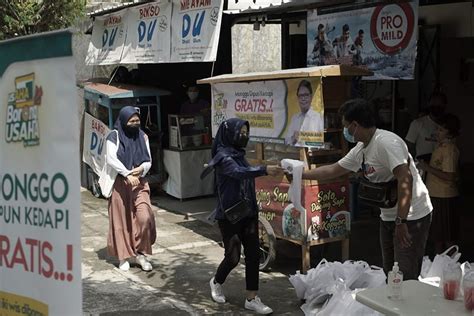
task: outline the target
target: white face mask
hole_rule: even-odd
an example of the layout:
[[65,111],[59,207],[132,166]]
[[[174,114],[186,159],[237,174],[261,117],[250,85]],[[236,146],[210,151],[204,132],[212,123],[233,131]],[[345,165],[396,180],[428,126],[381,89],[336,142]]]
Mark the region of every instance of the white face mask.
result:
[[187,94],[190,100],[193,102],[196,100],[197,100],[199,93],[200,92],[188,92]]

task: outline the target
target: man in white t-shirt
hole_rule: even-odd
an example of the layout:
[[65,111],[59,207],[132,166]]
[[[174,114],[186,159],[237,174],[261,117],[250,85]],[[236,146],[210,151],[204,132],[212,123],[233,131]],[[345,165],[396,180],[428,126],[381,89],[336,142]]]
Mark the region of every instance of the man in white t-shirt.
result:
[[417,279],[420,271],[431,221],[431,214],[432,208],[427,189],[420,177],[406,145],[402,139],[394,133],[384,130],[375,128],[375,116],[373,110],[366,100],[356,99],[344,103],[339,110],[343,118],[344,134],[347,141],[357,143],[353,149],[344,157],[336,163],[305,171],[302,179],[326,180],[346,175],[352,172],[356,172],[363,167],[365,177],[372,183],[386,182],[397,179],[397,189],[398,201],[395,207],[387,209],[381,208],[380,235],[384,269],[386,273],[391,270],[395,261],[397,261],[405,279]]
[[444,113],[447,103],[447,97],[443,94],[438,92],[431,94],[429,102],[429,114],[423,116],[412,121],[405,139],[409,148],[410,152],[415,157],[429,162],[432,152],[433,152],[437,142],[436,133],[438,126],[436,122]]

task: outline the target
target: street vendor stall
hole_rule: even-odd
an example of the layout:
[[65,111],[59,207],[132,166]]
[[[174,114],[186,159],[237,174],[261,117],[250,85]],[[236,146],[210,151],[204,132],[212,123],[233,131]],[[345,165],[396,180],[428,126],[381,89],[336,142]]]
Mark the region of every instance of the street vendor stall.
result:
[[125,106],[135,106],[140,110],[141,127],[149,137],[152,162],[152,166],[147,176],[150,185],[161,183],[164,179],[161,136],[160,97],[169,94],[168,91],[152,87],[138,86],[126,84],[117,84],[87,83],[84,88],[85,109],[83,123],[83,172],[85,184],[96,196],[102,196],[98,184],[98,176],[105,162],[103,149],[108,132],[112,129],[121,108]]
[[[247,157],[252,164],[274,164],[288,158],[302,161],[305,169],[315,168],[319,165],[336,161],[344,155],[348,149],[343,137],[340,120],[337,115],[337,110],[342,103],[350,97],[351,77],[372,75],[370,71],[351,66],[335,65],[327,66],[293,69],[269,72],[221,75],[200,80],[197,82],[212,84],[212,130],[214,135],[219,125],[223,120],[233,117],[237,117],[250,121],[250,137],[253,142],[247,148]],[[265,262],[262,268],[266,268],[274,258],[276,252],[274,238],[284,239],[301,246],[302,252],[302,272],[308,271],[310,265],[310,247],[338,241],[341,245],[343,261],[349,257],[350,214],[349,205],[349,183],[347,177],[327,182],[303,180],[301,184],[301,201],[289,201],[289,183],[284,179],[267,176],[256,179],[256,188],[257,200],[260,207],[261,241],[268,244],[262,246],[265,250]],[[296,132],[291,130],[298,115],[306,116],[309,110],[314,112],[310,123],[314,123],[319,116],[324,123],[319,130],[307,126],[313,126],[304,121]],[[304,113],[301,99],[311,103],[311,108]]]

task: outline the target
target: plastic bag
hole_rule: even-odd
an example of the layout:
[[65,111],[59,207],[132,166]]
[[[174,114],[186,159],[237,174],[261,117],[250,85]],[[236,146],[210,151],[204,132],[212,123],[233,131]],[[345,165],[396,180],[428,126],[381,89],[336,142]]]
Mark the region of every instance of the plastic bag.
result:
[[[442,253],[436,255],[426,275],[426,278],[437,277],[441,278],[444,267],[446,267],[449,263],[454,262],[454,263],[458,261],[461,255],[461,253],[459,253],[459,247],[456,245],[450,247]],[[448,255],[449,252],[454,249],[455,249],[455,251],[452,255]]]
[[420,273],[421,278],[426,278],[427,274],[431,267],[432,263],[428,256],[424,256],[422,260],[422,265]]
[[379,287],[385,285],[387,277],[382,267],[372,266],[370,268],[363,272],[357,280],[352,284],[351,289],[355,289],[374,288]]
[[314,315],[319,316],[329,316],[334,315],[357,316],[376,316],[383,315],[378,312],[360,303],[355,300],[355,295],[358,290],[352,291],[347,289],[342,279],[339,279],[336,284],[335,289],[330,300],[326,302],[324,306]]
[[304,296],[307,289],[307,285],[305,281],[306,281],[307,276],[305,275],[300,274],[300,271],[297,271],[295,275],[290,275],[289,280],[295,289],[297,297],[300,299],[304,299]]

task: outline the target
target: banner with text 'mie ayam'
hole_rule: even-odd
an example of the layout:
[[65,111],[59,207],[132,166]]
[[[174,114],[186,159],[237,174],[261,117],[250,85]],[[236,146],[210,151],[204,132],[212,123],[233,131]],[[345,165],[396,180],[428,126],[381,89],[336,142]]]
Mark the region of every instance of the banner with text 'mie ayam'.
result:
[[58,31],[0,42],[1,57],[0,62],[0,261],[0,315],[82,315],[80,224],[79,137],[78,115],[74,65],[71,46],[71,33],[67,31]]
[[282,143],[289,145],[302,147],[307,146],[317,146],[324,141],[324,109],[321,82],[321,77],[279,80],[225,83],[217,83],[212,85],[212,131],[214,137],[222,121],[235,117],[248,121],[250,126],[250,135],[253,140],[261,140],[265,142]]

